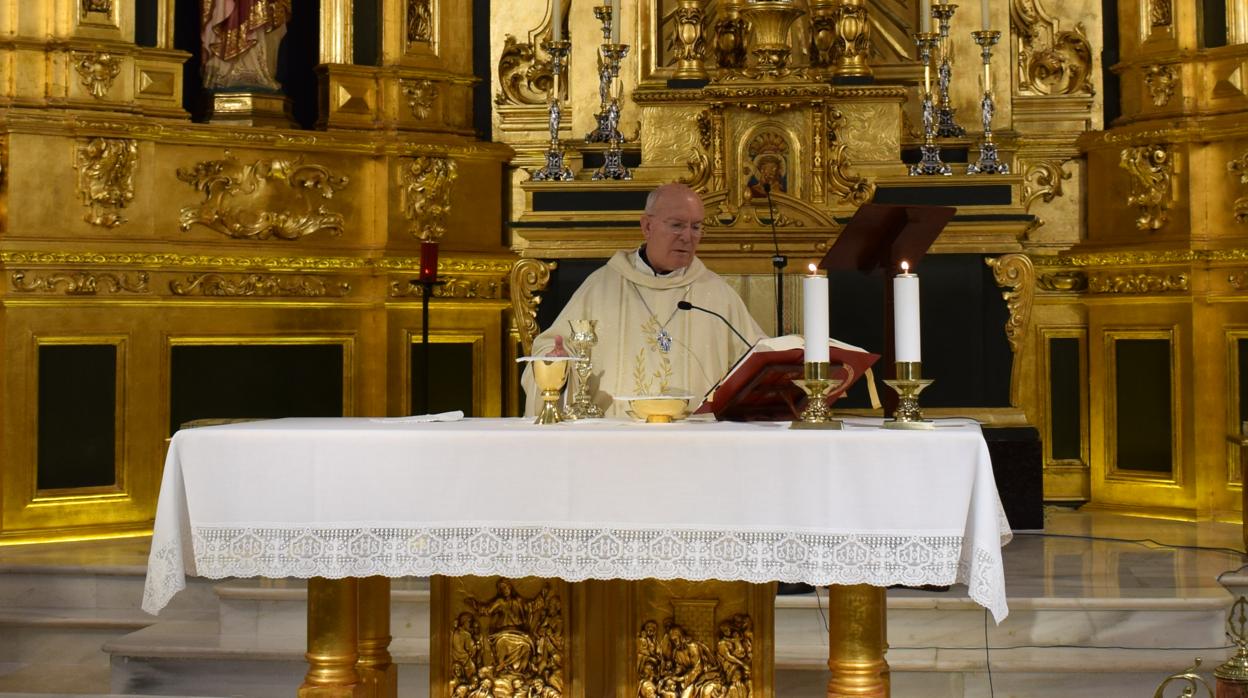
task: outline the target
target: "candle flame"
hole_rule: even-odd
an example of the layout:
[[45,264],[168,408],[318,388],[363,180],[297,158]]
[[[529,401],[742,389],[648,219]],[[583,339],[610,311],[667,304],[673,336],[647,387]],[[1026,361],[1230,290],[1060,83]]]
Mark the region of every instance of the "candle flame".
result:
[[813,263],[808,264],[808,268],[811,274],[815,274],[817,270],[817,266]]
[[902,261],[900,265],[902,273],[908,273],[910,267],[908,261]]

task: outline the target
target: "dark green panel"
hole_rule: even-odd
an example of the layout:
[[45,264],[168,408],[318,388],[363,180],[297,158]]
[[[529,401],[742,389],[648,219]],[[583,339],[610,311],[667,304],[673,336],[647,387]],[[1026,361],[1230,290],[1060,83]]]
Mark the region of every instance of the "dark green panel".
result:
[[170,432],[174,432],[184,423],[197,419],[308,417],[343,417],[343,348],[341,344],[307,344],[303,345],[198,345],[176,346],[171,350]]
[[1050,449],[1051,457],[1056,460],[1080,460],[1082,456],[1081,410],[1080,387],[1081,383],[1080,368],[1080,339],[1071,338],[1050,338],[1048,342],[1050,375],[1049,379],[1050,401],[1049,427]]
[[425,345],[416,342],[411,345],[409,374],[410,378],[410,395],[409,410],[411,414],[433,413],[456,410],[462,410],[466,416],[473,416],[474,377],[473,372],[473,343],[432,342],[429,349],[429,406],[424,406],[425,369],[424,365]]
[[116,484],[115,472],[116,378],[117,347],[113,345],[45,345],[38,348],[38,398],[37,489],[53,489],[108,486]]
[[1166,339],[1117,339],[1115,343],[1115,384],[1117,469],[1167,474],[1172,473],[1171,364],[1170,341]]

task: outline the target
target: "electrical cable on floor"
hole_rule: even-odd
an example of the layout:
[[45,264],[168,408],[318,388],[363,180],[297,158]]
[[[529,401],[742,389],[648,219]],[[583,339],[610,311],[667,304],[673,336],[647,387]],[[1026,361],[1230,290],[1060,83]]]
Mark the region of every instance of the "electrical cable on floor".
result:
[[818,610],[824,625],[825,631],[824,637],[826,642],[828,639],[828,634],[830,631],[829,622],[827,616],[824,612],[819,595],[819,591],[820,587],[816,586],[814,588],[814,592],[817,604]]
[[995,697],[995,690],[993,684],[989,636],[989,625],[988,610],[984,608],[984,637],[985,641],[984,646],[986,666],[989,684],[990,694],[990,698]]
[[1016,531],[1012,533],[1016,537],[1024,536],[1033,537],[1076,539],[1103,542],[1114,542],[1138,544],[1142,545],[1151,544],[1158,547],[1165,548],[1227,553],[1242,556],[1248,555],[1245,551],[1232,548],[1200,546],[1164,543],[1151,538],[1131,539],[1102,536],[1097,536],[1073,534],[1065,534],[1025,531]]

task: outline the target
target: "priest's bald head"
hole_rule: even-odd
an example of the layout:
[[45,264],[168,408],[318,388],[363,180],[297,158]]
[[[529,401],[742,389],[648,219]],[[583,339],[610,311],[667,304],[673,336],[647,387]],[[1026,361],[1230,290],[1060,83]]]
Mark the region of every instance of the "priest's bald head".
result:
[[645,259],[658,273],[665,273],[686,267],[693,261],[702,233],[702,222],[705,215],[705,210],[699,195],[687,185],[680,183],[670,183],[659,186],[649,194],[641,221],[641,227],[645,241]]

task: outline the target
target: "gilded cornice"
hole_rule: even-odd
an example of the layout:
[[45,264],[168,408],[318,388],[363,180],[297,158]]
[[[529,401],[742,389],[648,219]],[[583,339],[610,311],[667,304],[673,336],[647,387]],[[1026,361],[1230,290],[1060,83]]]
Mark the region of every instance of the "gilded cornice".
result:
[[[509,274],[514,263],[515,259],[474,259],[444,258],[439,261],[439,272],[456,273]],[[420,271],[420,257],[387,257],[378,259],[374,262],[377,268],[388,271]]]
[[1208,121],[1176,120],[1166,119],[1171,126],[1149,128],[1126,126],[1109,131],[1088,132],[1078,138],[1077,143],[1081,150],[1087,151],[1101,148],[1142,146],[1160,143],[1189,143],[1219,141],[1248,137],[1248,122],[1241,120],[1230,123],[1234,125],[1218,125]]
[[[119,268],[134,267],[149,269],[232,269],[278,271],[349,271],[420,272],[420,257],[387,257],[253,256],[199,255],[168,253],[122,252],[118,253],[11,250],[0,252],[0,267],[75,266]],[[515,258],[481,258],[444,256],[439,262],[439,273],[509,275]]]

